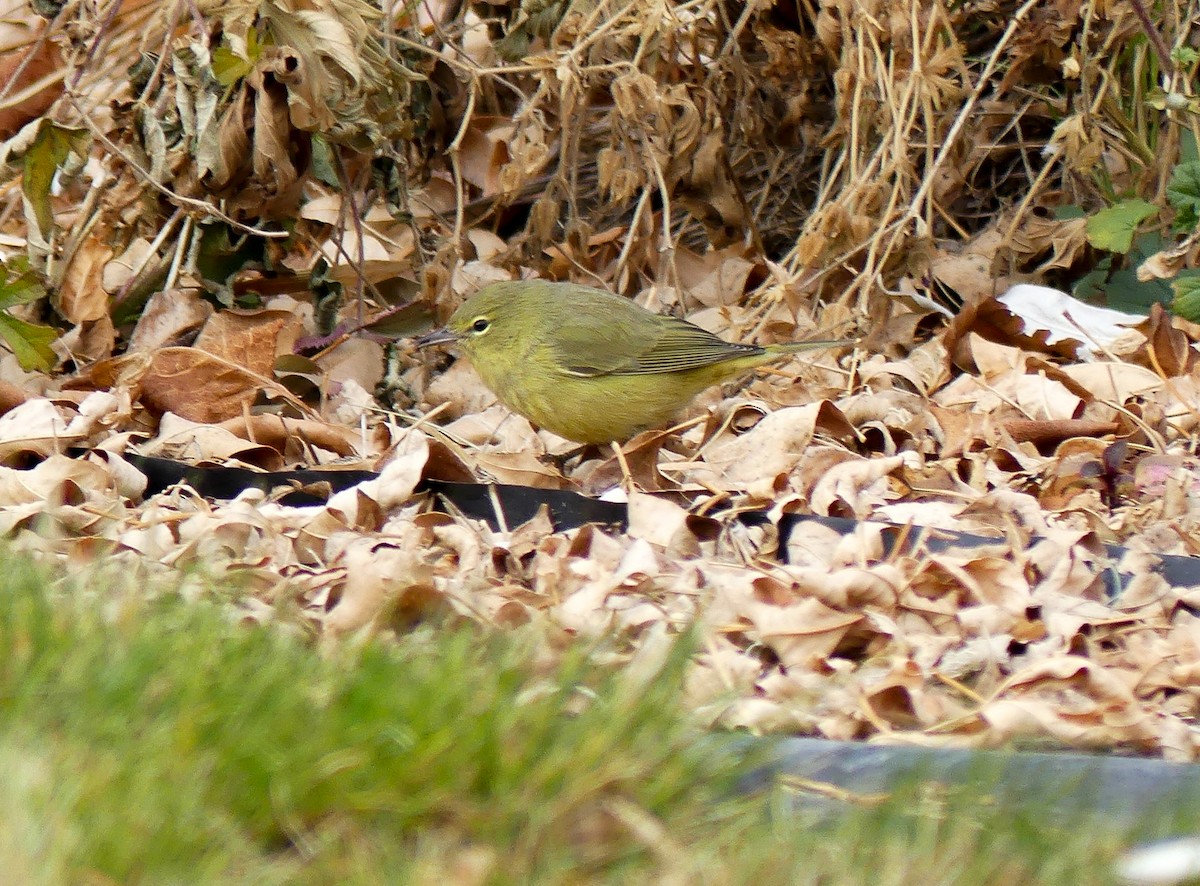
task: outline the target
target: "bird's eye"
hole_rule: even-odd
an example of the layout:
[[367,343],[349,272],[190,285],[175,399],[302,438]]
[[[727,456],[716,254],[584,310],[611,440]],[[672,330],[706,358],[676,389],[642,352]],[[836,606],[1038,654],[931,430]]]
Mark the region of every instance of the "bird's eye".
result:
[[490,324],[486,318],[480,317],[474,321],[471,328],[477,333],[481,333],[487,330]]

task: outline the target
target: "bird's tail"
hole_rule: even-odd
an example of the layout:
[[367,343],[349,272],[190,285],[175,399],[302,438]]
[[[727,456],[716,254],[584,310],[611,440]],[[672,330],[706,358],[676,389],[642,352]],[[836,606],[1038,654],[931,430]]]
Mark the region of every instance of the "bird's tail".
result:
[[776,344],[767,346],[766,350],[770,353],[782,355],[802,352],[812,350],[846,347],[857,345],[860,341],[849,339],[841,340],[819,340]]

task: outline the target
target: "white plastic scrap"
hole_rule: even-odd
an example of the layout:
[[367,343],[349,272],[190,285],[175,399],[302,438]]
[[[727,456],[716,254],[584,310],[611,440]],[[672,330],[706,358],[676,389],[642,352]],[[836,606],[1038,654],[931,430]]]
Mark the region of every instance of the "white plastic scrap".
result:
[[996,299],[1025,322],[1025,334],[1032,335],[1042,330],[1048,333],[1047,343],[1052,345],[1063,340],[1074,340],[1082,343],[1078,350],[1079,359],[1091,360],[1119,339],[1129,334],[1128,328],[1144,321],[1147,317],[1087,304],[1057,289],[1029,284],[1017,284]]

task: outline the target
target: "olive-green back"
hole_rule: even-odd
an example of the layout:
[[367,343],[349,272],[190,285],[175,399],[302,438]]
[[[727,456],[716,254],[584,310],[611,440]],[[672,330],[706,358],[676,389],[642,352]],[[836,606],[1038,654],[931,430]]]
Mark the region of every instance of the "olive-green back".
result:
[[580,377],[607,375],[634,375],[677,372],[713,365],[737,358],[762,355],[765,349],[756,346],[730,343],[686,321],[649,312],[628,299],[599,290],[571,284],[559,284],[553,292],[530,291],[518,297],[536,299],[548,322],[545,328],[552,331],[543,344],[551,349],[556,362],[567,372]]

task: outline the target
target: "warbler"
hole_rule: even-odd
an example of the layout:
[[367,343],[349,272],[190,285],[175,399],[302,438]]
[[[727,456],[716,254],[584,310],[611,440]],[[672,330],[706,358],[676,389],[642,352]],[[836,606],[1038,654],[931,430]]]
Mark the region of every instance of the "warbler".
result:
[[451,316],[446,326],[416,339],[418,347],[447,343],[456,344],[488,387],[505,406],[555,434],[580,443],[599,444],[625,440],[641,431],[666,424],[702,390],[797,352],[854,344],[843,340],[810,341],[762,346],[729,342],[687,321],[655,313],[615,294],[582,285],[536,280],[491,283],[467,299]]

